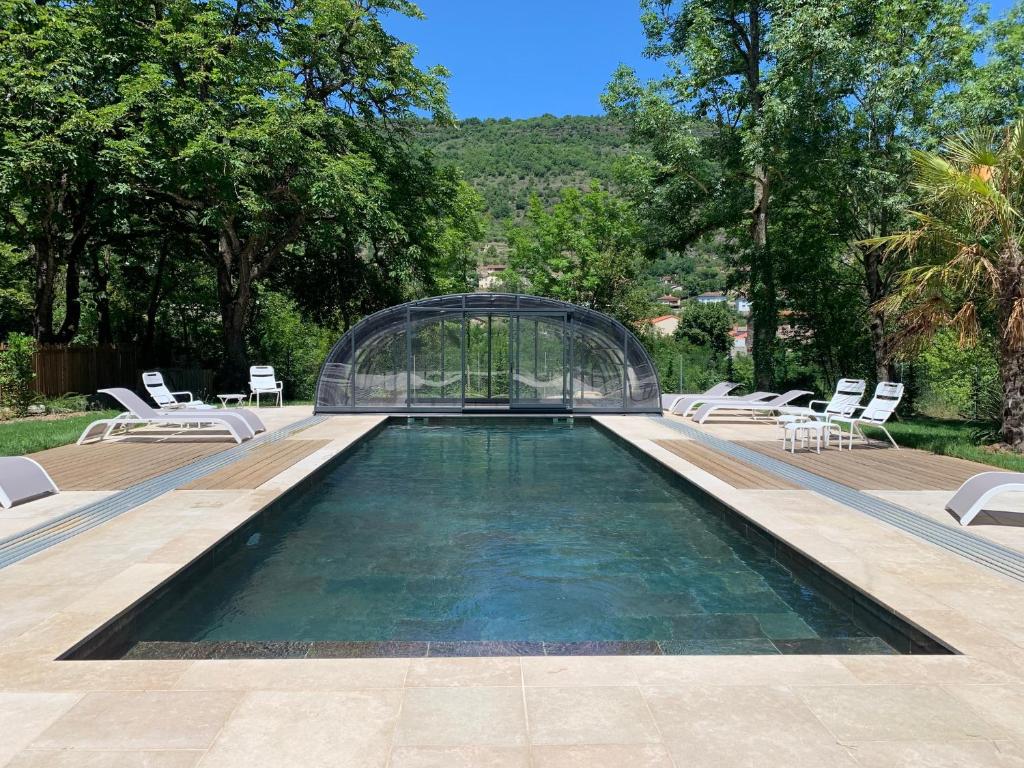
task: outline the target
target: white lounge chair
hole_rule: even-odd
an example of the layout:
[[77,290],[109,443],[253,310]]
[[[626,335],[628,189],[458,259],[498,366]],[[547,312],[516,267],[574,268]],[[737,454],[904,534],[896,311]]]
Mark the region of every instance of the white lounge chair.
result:
[[947,503],[946,510],[958,516],[960,525],[966,526],[985,508],[985,504],[995,496],[1012,491],[1024,491],[1024,473],[996,471],[978,473],[965,481]]
[[255,395],[257,407],[260,407],[260,395],[272,395],[277,401],[278,406],[283,406],[283,382],[276,379],[274,368],[270,366],[251,366],[250,371],[250,379],[249,383],[250,389],[249,404]]
[[717,384],[702,393],[662,394],[662,410],[672,412],[679,401],[684,398],[703,397],[710,397],[715,398],[725,396],[731,391],[740,385],[732,382],[725,381]]
[[227,412],[223,410],[203,411],[192,411],[176,410],[170,413],[160,412],[152,408],[133,392],[123,388],[100,389],[99,391],[117,400],[128,411],[112,419],[104,419],[95,421],[84,430],[78,441],[79,445],[95,440],[103,440],[120,428],[127,430],[132,427],[149,425],[191,427],[216,427],[225,429],[237,444],[254,437],[255,433],[246,420],[235,411]]
[[[884,425],[896,410],[904,394],[904,387],[903,383],[879,382],[871,401],[865,406],[857,406],[850,408],[844,415],[831,415],[826,418],[830,423],[847,425],[849,429],[849,448],[852,449],[854,436],[858,436],[865,442],[869,441],[861,427],[865,425],[881,429],[895,449],[900,449]],[[842,432],[839,437],[839,448],[842,449]]]
[[810,395],[814,392],[802,390],[791,390],[783,394],[774,396],[770,399],[751,402],[732,402],[714,401],[703,404],[695,413],[693,417],[698,423],[703,423],[715,412],[719,410],[740,411],[746,412],[754,418],[760,413],[769,413],[776,412],[795,400],[806,395]]
[[[849,414],[851,410],[859,406],[867,385],[863,379],[839,379],[833,397],[829,401],[819,400],[811,400],[806,407],[787,406],[779,409],[783,417],[789,416],[826,419],[830,416],[840,416]],[[815,409],[814,405],[824,405],[823,409],[819,410]]]
[[704,396],[690,396],[682,398],[676,403],[672,413],[687,418],[700,406],[711,403],[727,405],[731,403],[736,403],[740,404],[764,402],[779,397],[777,393],[757,391],[746,395],[734,396],[729,395],[720,397],[712,398]]
[[[161,372],[144,372],[142,376],[144,386],[147,392],[159,408],[164,410],[182,408],[197,410],[215,409],[216,405],[209,405],[200,400],[195,399],[190,391],[171,392],[166,385]],[[187,396],[188,400],[178,400],[179,396]]]
[[0,457],[0,506],[5,509],[59,492],[58,488],[44,468],[38,462],[26,457]]

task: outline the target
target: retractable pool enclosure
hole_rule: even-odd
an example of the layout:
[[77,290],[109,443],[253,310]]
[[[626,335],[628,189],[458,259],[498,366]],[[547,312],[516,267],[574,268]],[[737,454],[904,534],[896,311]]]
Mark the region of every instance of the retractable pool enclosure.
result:
[[342,337],[329,354],[319,377],[316,400],[316,413],[387,412],[581,412],[660,413],[660,394],[656,371],[643,345],[625,326],[605,314],[560,301],[527,295],[478,293],[433,297],[390,308],[365,318]]

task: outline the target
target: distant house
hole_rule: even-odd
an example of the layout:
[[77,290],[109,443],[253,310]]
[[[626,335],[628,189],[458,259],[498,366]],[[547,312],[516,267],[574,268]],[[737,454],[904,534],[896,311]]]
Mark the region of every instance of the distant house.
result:
[[498,277],[507,267],[501,264],[484,264],[477,267],[478,279],[478,290],[485,291],[492,289],[498,281]]
[[681,304],[681,299],[675,295],[665,294],[657,300],[659,304],[674,309],[680,308]]
[[747,316],[750,314],[752,307],[752,302],[746,297],[742,295],[737,295],[732,302],[732,306],[737,313],[743,316]]
[[705,292],[696,297],[696,301],[701,304],[713,304],[724,303],[728,301],[728,296],[723,292]]
[[679,324],[679,317],[670,314],[652,318],[647,321],[653,328],[656,333],[663,336],[669,336],[674,334]]
[[731,357],[735,357],[738,355],[749,353],[749,346],[748,342],[749,332],[747,328],[738,326],[733,328],[730,334],[732,341]]

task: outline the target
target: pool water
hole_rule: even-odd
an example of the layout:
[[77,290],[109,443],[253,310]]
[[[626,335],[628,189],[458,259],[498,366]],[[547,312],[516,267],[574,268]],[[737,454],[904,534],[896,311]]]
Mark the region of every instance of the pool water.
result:
[[133,641],[402,642],[458,647],[460,641],[504,644],[525,653],[597,650],[662,653],[895,652],[847,607],[832,603],[727,522],[730,512],[672,477],[594,424],[496,418],[488,421],[450,419],[388,426],[362,443],[314,484],[279,503],[203,577],[183,586],[135,628]]

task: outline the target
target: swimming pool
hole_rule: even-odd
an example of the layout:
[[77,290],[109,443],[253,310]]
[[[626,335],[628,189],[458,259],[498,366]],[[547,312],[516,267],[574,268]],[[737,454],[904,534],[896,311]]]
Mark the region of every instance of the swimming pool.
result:
[[651,653],[658,654],[947,652],[940,645],[784,545],[743,522],[738,515],[587,420],[505,419],[396,420],[359,444],[311,482],[280,499],[216,550],[177,577],[77,656],[143,658],[249,656],[330,656],[603,653]]

